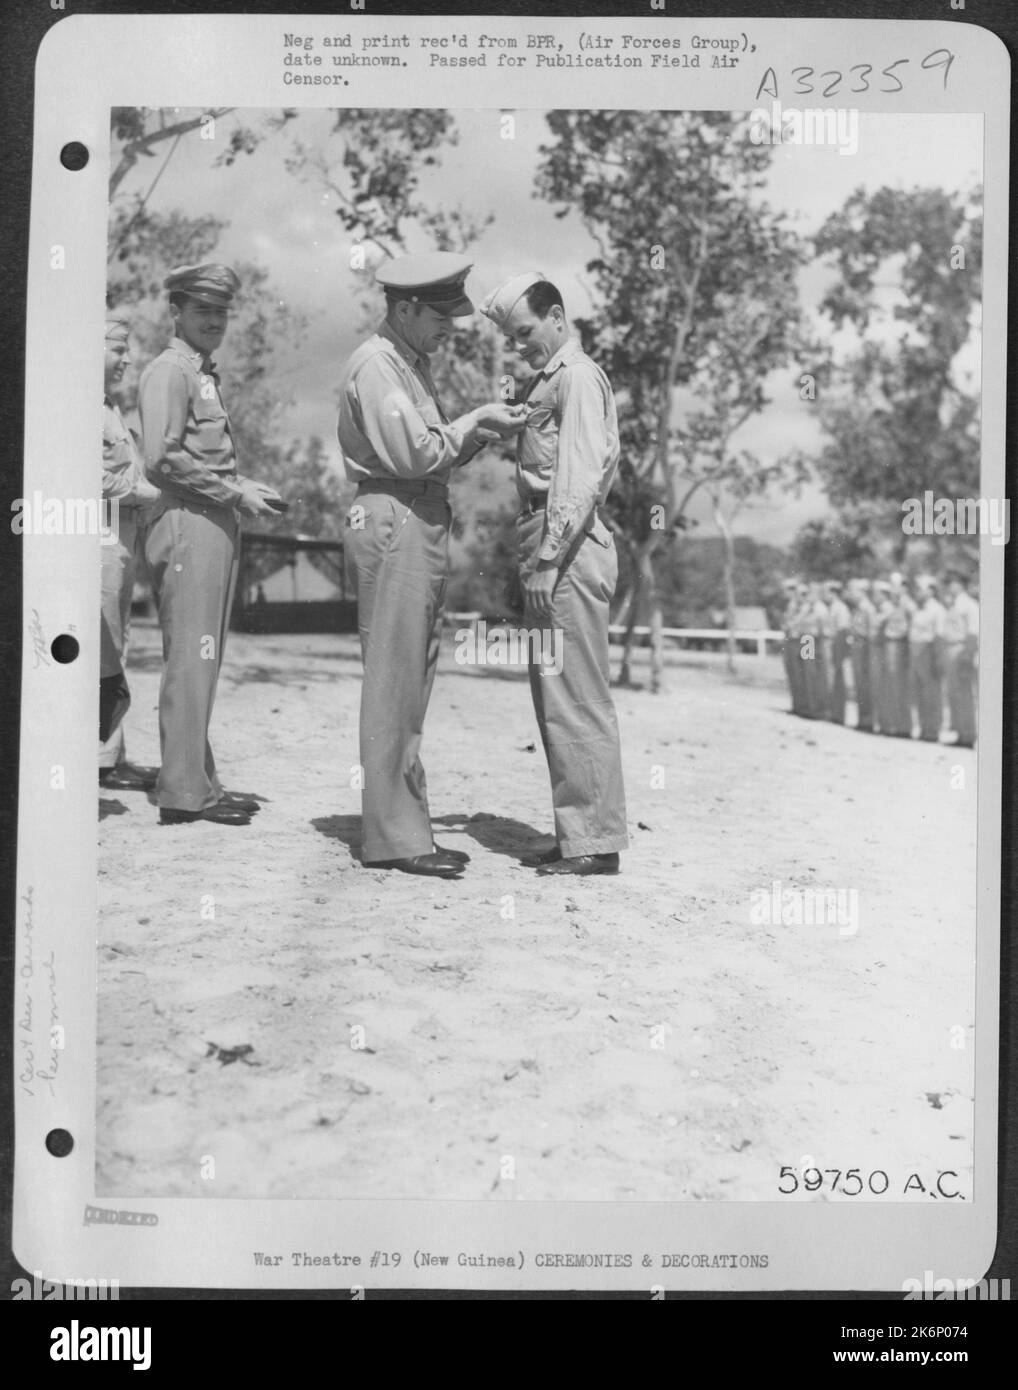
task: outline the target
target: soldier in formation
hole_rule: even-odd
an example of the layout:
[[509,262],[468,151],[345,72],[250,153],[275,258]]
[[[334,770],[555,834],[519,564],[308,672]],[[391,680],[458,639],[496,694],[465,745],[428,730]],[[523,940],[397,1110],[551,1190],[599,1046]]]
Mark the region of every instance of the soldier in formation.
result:
[[978,660],[978,605],[969,593],[965,575],[955,568],[942,580],[922,574],[910,582],[899,571],[881,579],[852,578],[848,583],[784,580],[783,659],[791,700],[791,712],[802,717],[845,724],[850,685],[856,709],[855,728],[861,732],[973,747],[976,735],[976,675]]

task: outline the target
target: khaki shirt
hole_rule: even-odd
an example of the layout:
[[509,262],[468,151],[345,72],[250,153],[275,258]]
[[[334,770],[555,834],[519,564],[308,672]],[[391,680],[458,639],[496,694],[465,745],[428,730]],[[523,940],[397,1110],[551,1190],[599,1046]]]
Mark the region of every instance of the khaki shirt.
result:
[[236,464],[236,451],[227,413],[221,397],[214,363],[176,337],[164,351],[143,371],[139,388],[139,402],[146,473],[151,483],[165,492],[199,504],[236,505],[242,495]]
[[869,598],[860,596],[857,600],[854,607],[851,611],[851,629],[854,636],[867,641],[872,637],[876,618],[876,609]]
[[908,595],[902,594],[897,598],[890,596],[886,602],[886,609],[881,609],[883,620],[883,634],[886,639],[899,639],[907,637],[913,612],[915,608],[914,603]]
[[107,395],[104,399],[103,439],[103,467],[102,496],[104,500],[115,499],[121,507],[138,507],[153,500],[153,488],[145,479],[144,462],[133,435],[115,404]]
[[851,615],[847,604],[840,597],[833,597],[830,601],[824,626],[824,636],[832,636],[851,629]]
[[911,644],[928,644],[941,637],[943,632],[945,610],[937,599],[930,598],[912,614],[908,636]]
[[601,368],[582,351],[579,341],[571,336],[532,380],[524,398],[532,410],[517,440],[517,490],[523,503],[544,492],[548,496],[545,531],[537,559],[558,562],[580,534],[590,526],[597,505],[605,501],[616,476],[620,453],[616,406],[610,383]]
[[444,482],[464,449],[463,431],[448,422],[440,406],[426,355],[417,353],[385,322],[380,329],[351,355],[342,378],[337,432],[348,478],[357,482],[372,478],[433,478]]
[[802,611],[802,630],[804,635],[809,635],[815,638],[824,635],[829,618],[828,607],[823,600],[810,601],[808,598],[804,603]]
[[958,592],[950,607],[945,610],[942,635],[946,642],[957,643],[978,637],[979,627],[979,611],[977,602],[965,592]]

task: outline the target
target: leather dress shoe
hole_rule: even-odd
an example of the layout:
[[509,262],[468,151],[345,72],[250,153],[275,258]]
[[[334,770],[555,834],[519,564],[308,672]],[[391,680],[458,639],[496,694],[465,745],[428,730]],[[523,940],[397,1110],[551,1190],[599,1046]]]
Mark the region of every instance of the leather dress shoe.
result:
[[158,769],[140,767],[127,763],[108,768],[100,768],[99,773],[99,783],[102,788],[110,790],[150,790],[155,787]]
[[408,858],[364,863],[366,868],[395,869],[405,873],[436,877],[450,878],[458,876],[463,872],[464,864],[462,860],[453,858],[442,852],[435,851],[431,853]]
[[562,858],[561,851],[557,844],[549,849],[527,857],[526,864],[530,867],[537,867],[551,864],[559,862]]
[[221,801],[201,811],[193,811],[164,808],[160,809],[159,821],[161,825],[183,824],[198,821],[206,821],[217,824],[235,826],[246,826],[250,824],[250,813],[240,807]]
[[447,848],[440,846],[436,843],[433,848],[435,852],[455,861],[465,864],[470,862],[470,856],[462,851]]
[[619,856],[617,852],[603,854],[587,855],[559,859],[555,862],[545,864],[538,869],[538,873],[543,876],[552,875],[567,875],[586,876],[600,874],[617,874],[619,870]]

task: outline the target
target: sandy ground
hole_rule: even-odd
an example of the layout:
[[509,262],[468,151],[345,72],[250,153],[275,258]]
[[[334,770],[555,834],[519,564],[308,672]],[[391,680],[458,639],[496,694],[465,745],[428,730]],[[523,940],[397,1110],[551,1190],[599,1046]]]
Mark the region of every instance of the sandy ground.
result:
[[[450,884],[360,867],[358,792],[349,789],[360,686],[356,641],[348,636],[231,637],[211,735],[226,787],[264,798],[252,827],[161,826],[145,793],[100,795],[98,1190],[103,1195],[777,1200],[781,1167],[857,1170],[899,1200],[911,1174],[971,1192],[976,755],[798,720],[787,713],[779,661],[743,657],[734,681],[717,661],[689,659],[669,670],[669,692],[618,691],[632,844],[619,878],[544,880],[518,862],[521,851],[550,843],[550,794],[524,676],[456,665],[450,639],[437,680],[423,751],[440,842],[472,854],[466,877]],[[858,891],[858,928],[754,921],[753,902],[777,880],[783,889],[832,888]],[[135,762],[157,763],[158,633],[142,625],[134,635],[128,741]],[[830,1175],[819,1192],[784,1200],[832,1200]],[[857,1180],[843,1178],[834,1200],[850,1200]],[[215,1182],[201,1178],[205,1156],[215,1158]],[[951,768],[961,765],[967,785],[953,788]],[[913,1184],[908,1199],[931,1200]]]

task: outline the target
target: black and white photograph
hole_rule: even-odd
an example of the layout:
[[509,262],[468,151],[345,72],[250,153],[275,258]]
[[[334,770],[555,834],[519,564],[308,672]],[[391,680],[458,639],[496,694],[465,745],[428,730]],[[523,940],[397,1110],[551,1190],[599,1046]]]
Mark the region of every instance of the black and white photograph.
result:
[[119,500],[120,543],[103,547],[103,630],[118,698],[100,757],[99,1190],[118,1194],[764,1200],[795,1183],[803,1196],[881,1195],[885,1180],[971,1192],[979,536],[909,532],[905,499],[979,497],[980,120],[865,117],[845,158],[837,146],[755,143],[752,118],[726,112],[118,111],[113,113],[104,496]]
[[[432,1235],[359,1252],[390,1275],[497,1288],[584,1278],[748,1289],[864,1279],[866,1251],[834,1249],[847,1221],[934,1221],[981,1200],[978,1143],[992,1145],[996,1080],[977,1071],[977,1000],[993,980],[999,858],[1001,576],[1011,517],[1004,488],[999,307],[1004,228],[988,193],[989,106],[955,109],[952,83],[974,79],[936,24],[870,45],[854,30],[839,72],[754,22],[279,18],[245,34],[263,98],[237,101],[237,81],[187,80],[184,42],[146,104],[105,103],[101,222],[93,368],[97,535],[76,537],[84,628],[34,616],[36,666],[61,626],[90,657],[81,711],[94,769],[74,794],[89,837],[96,924],[76,927],[95,962],[89,1221],[118,1208],[216,1222],[230,1200],[229,1283],[346,1276],[317,1247],[238,1228],[244,1212],[324,1202],[416,1204],[515,1210],[478,1219],[483,1241]],[[26,489],[17,522],[40,567],[74,531],[75,511],[51,471]],[[543,1246],[512,1231],[542,1204],[575,1222],[573,1241]],[[37,1047],[26,1087],[53,1096],[58,1063]],[[35,1026],[58,993],[35,960]],[[927,1271],[904,1236],[895,1287]],[[819,1267],[796,1244],[808,1230],[831,1243]],[[939,1274],[978,1281],[989,1260]],[[65,409],[50,385],[37,419]],[[42,913],[23,864],[22,903]]]

